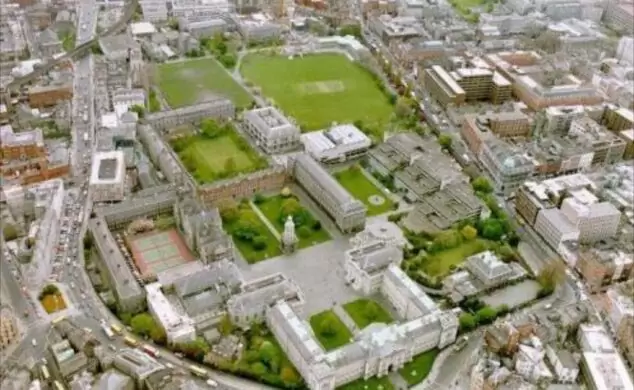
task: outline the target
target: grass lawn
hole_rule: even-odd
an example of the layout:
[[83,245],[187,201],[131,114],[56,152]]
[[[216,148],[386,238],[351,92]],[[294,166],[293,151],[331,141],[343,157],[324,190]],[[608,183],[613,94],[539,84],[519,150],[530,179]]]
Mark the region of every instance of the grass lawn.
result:
[[377,303],[371,300],[362,298],[345,304],[343,307],[360,329],[362,329],[373,323],[391,323],[393,320],[389,313]]
[[333,54],[320,54],[291,59],[284,56],[273,56],[255,53],[244,58],[241,68],[241,72],[245,78],[261,88],[263,95],[272,99],[288,115],[296,119],[303,131],[311,131],[326,128],[334,122],[341,123],[351,123],[357,120],[362,120],[365,126],[378,129],[389,120],[393,110],[385,93],[380,90],[371,74],[343,55]]
[[428,375],[439,352],[437,349],[434,349],[415,356],[413,360],[405,365],[399,372],[402,377],[410,385],[414,385],[423,381]]
[[[228,134],[213,138],[208,138],[203,135],[195,135],[173,140],[172,144],[182,162],[196,180],[202,184],[209,183],[221,179],[225,179],[243,173],[251,172],[266,167],[266,161],[250,148],[249,144],[233,131]],[[227,163],[231,158],[233,167],[228,170]],[[177,146],[181,141],[184,146],[182,148]]]
[[362,378],[342,386],[338,387],[337,390],[391,390],[395,389],[387,377],[378,378],[374,377],[367,380],[363,380]]
[[158,85],[171,108],[176,108],[194,104],[215,95],[220,95],[232,100],[236,107],[241,108],[249,106],[252,100],[251,96],[231,77],[227,71],[212,58],[204,58],[163,64],[158,67]]
[[[232,235],[235,247],[239,250],[243,257],[250,265],[269,258],[281,255],[281,251],[279,243],[277,240],[265,225],[260,220],[253,219],[254,227],[258,234],[260,236],[264,237],[266,241],[266,248],[262,250],[255,250],[250,242],[243,240],[236,236],[236,231],[239,221],[232,223],[223,223],[223,227],[228,233]],[[248,205],[242,207],[250,209]]]
[[460,246],[429,255],[426,261],[421,262],[421,270],[430,276],[436,276],[441,277],[449,274],[451,265],[461,265],[465,259],[470,256],[484,251],[488,248],[490,243],[488,241],[481,239],[474,239],[476,240],[463,242]]
[[49,294],[44,296],[40,301],[45,310],[49,314],[54,313],[58,311],[64,310],[66,308],[66,304],[61,294],[57,293],[58,294]]
[[[257,206],[267,218],[275,227],[280,233],[284,231],[284,223],[279,218],[283,203],[285,199],[280,195],[279,195],[266,198],[260,203]],[[311,234],[302,237],[298,229],[302,226],[296,226],[296,232],[299,239],[298,246],[300,248],[304,248],[323,242],[328,241],[331,237],[323,227],[318,230],[309,227],[309,230],[303,229],[301,230]],[[309,220],[314,221],[315,219],[304,207],[303,209]],[[312,224],[310,222],[306,225]]]
[[324,348],[328,351],[338,348],[349,343],[352,336],[351,332],[332,310],[327,310],[311,316],[309,322],[317,338]]
[[[335,173],[334,175],[338,182],[352,195],[365,204],[368,210],[368,216],[378,215],[393,210],[394,203],[361,172],[361,170],[356,168],[349,168],[349,169]],[[384,199],[384,203],[379,205],[372,204],[369,199],[372,195],[381,197]]]
[[74,33],[70,31],[67,31],[60,34],[58,34],[58,40],[59,38],[62,42],[62,46],[64,51],[69,52],[67,51],[72,51],[75,47],[76,42],[76,38],[75,33]]

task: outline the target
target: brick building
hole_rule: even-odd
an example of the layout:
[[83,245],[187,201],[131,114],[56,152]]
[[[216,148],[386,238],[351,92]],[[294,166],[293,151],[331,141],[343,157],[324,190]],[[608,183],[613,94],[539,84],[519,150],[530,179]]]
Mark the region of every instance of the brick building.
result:
[[576,267],[586,282],[588,289],[592,292],[597,292],[616,282],[629,279],[634,277],[634,263],[632,255],[621,252],[592,248],[579,251]]
[[41,108],[54,106],[64,100],[72,100],[73,92],[72,84],[68,84],[44,86],[36,86],[29,89],[27,94],[29,105],[33,108]]

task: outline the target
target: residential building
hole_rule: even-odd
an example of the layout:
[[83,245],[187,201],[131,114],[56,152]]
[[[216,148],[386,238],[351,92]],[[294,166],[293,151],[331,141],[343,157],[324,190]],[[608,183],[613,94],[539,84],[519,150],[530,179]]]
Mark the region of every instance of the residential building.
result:
[[616,282],[626,280],[634,277],[634,259],[632,254],[613,250],[604,250],[600,248],[585,248],[579,251],[575,266],[584,279],[590,292],[598,292]]
[[243,115],[243,119],[244,129],[267,154],[279,154],[288,152],[297,149],[300,144],[300,132],[299,128],[285,117],[274,107],[265,107],[246,111]]
[[44,108],[54,106],[63,101],[71,100],[73,95],[73,88],[71,83],[65,84],[42,86],[34,86],[29,88],[27,93],[29,106],[33,108]]
[[316,160],[325,163],[333,163],[342,162],[363,156],[369,149],[372,143],[370,139],[360,130],[355,126],[351,124],[336,125],[326,130],[311,132],[302,134],[300,139],[306,151]]
[[559,382],[566,383],[576,383],[579,372],[578,364],[572,354],[568,350],[556,349],[550,346],[546,346],[546,355],[553,369],[556,378]]
[[151,161],[162,173],[169,183],[181,183],[185,181],[186,173],[177,156],[156,131],[149,125],[143,124],[138,127],[138,133],[141,143],[145,146]]
[[570,193],[571,196],[565,198],[561,204],[560,209],[562,215],[574,225],[579,231],[579,242],[585,244],[592,244],[616,236],[619,226],[621,218],[621,213],[612,203],[599,201],[598,197],[586,189],[581,189]]
[[0,351],[3,350],[17,341],[19,335],[16,318],[12,310],[8,307],[4,307],[0,309]]
[[578,105],[576,106],[558,106],[548,107],[540,112],[537,116],[534,125],[535,129],[535,133],[547,135],[550,134],[568,134],[573,120],[587,116],[598,122],[600,122],[606,107],[602,105],[592,106],[586,106]]
[[617,132],[629,129],[634,128],[634,113],[632,110],[622,107],[611,106],[609,105],[606,110],[603,120],[607,128],[612,131]]
[[303,293],[298,285],[281,273],[275,273],[256,279],[245,282],[239,287],[239,292],[231,296],[227,302],[227,310],[232,322],[237,325],[245,328],[249,326],[255,321],[259,321],[265,318],[268,309],[281,301],[291,305],[288,307],[295,307],[300,308],[304,301]]
[[229,99],[219,98],[209,101],[171,110],[154,113],[146,116],[146,122],[157,130],[163,130],[176,127],[189,123],[198,123],[203,119],[207,118],[220,119],[232,119],[235,115],[235,107]]
[[623,62],[625,62],[631,65],[634,65],[634,38],[625,36],[620,38],[618,44],[616,58]]
[[121,310],[132,313],[137,313],[143,310],[146,304],[144,292],[137,279],[120,250],[103,216],[98,216],[90,220],[88,227],[94,242],[94,249],[105,267],[105,273],[110,283],[114,295]]
[[165,330],[167,338],[167,342],[171,344],[180,344],[190,342],[194,340],[196,336],[196,331],[194,327],[192,319],[185,315],[179,313],[168,300],[164,294],[160,283],[153,283],[145,286],[148,308],[150,313],[160,326]]
[[554,208],[541,210],[537,216],[535,223],[534,228],[551,247],[557,249],[565,242],[571,242],[578,241],[579,237],[579,230],[569,221],[564,217],[558,209]]
[[301,154],[296,158],[294,163],[293,174],[296,180],[302,185],[309,195],[319,203],[335,222],[335,223],[342,232],[351,232],[357,230],[361,230],[365,224],[367,208],[359,201],[350,195],[322,166],[311,157],[305,154]]
[[112,151],[110,152],[99,152],[93,158],[93,160],[89,185],[92,191],[91,194],[94,202],[105,202],[122,201],[125,195],[126,183],[126,170],[125,157],[123,151]]

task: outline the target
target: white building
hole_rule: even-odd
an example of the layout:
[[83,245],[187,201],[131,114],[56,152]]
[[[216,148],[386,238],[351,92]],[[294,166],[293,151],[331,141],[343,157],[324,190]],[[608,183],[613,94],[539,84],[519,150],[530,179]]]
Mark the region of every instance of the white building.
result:
[[125,195],[126,170],[124,153],[121,151],[113,151],[109,152],[98,152],[93,158],[91,174],[89,184],[94,202],[117,201],[122,201]]
[[300,130],[281,113],[274,107],[266,107],[264,108],[258,108],[245,112],[243,117],[244,129],[267,154],[275,154],[284,153],[298,148],[300,144]]
[[156,27],[152,23],[145,21],[139,22],[130,24],[130,31],[133,37],[138,38],[151,38],[151,36],[157,32]]
[[371,146],[371,140],[360,130],[356,126],[349,124],[337,125],[327,130],[312,132],[301,135],[301,140],[307,152],[315,159],[321,162],[328,163],[343,162],[364,155]]
[[213,19],[222,16],[227,16],[235,10],[235,5],[226,0],[173,0],[172,3],[171,13],[173,18],[188,18],[193,17],[209,19]]
[[490,251],[486,251],[475,255],[471,256],[466,260],[465,265],[468,270],[486,286],[493,286],[498,285],[510,279],[514,274],[512,268],[507,264],[499,259],[496,254]]
[[609,305],[608,317],[613,329],[618,329],[624,317],[634,317],[634,302],[632,298],[620,293],[616,288],[610,288],[606,293],[606,297],[608,301]]
[[617,50],[616,58],[623,62],[626,62],[631,65],[634,65],[634,38],[625,36],[625,37],[620,38]]
[[168,20],[168,15],[167,0],[141,0],[140,2],[144,21],[152,23],[157,23],[164,22]]
[[370,295],[379,290],[382,283],[385,270],[393,263],[398,265],[402,262],[403,258],[402,250],[395,246],[390,245],[380,241],[372,241],[374,242],[365,243],[353,249],[346,251],[345,269],[347,282],[351,284],[355,290],[362,291],[365,295]]
[[556,350],[550,346],[546,346],[546,355],[551,365],[554,368],[554,372],[557,380],[564,383],[575,383],[579,373],[579,368],[577,362],[569,351],[565,350]]
[[144,90],[140,88],[134,88],[132,89],[117,89],[112,92],[111,97],[112,106],[114,107],[115,111],[123,110],[127,111],[134,106],[139,106],[145,108],[146,95]]
[[145,286],[148,306],[150,312],[156,321],[162,326],[166,333],[168,343],[172,344],[177,343],[186,343],[195,339],[196,331],[192,319],[185,315],[178,313],[167,299],[161,290],[161,283],[153,283]]

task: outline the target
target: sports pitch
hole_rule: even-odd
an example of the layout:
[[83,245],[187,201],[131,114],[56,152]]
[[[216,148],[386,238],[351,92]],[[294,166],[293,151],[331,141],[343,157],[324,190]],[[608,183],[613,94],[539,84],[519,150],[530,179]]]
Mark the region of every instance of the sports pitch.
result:
[[152,275],[156,275],[163,271],[194,260],[194,257],[189,250],[179,234],[176,230],[172,229],[171,230],[137,236],[130,238],[128,242],[135,263],[141,275],[145,276]]
[[255,54],[244,58],[241,68],[241,72],[245,78],[261,88],[263,95],[272,99],[284,112],[297,120],[303,131],[311,131],[326,128],[334,122],[341,123],[351,123],[360,119],[367,126],[378,127],[388,122],[393,110],[386,95],[380,90],[371,74],[343,55],[335,54],[319,54],[293,58]]
[[212,58],[204,58],[161,64],[158,69],[158,83],[164,97],[171,108],[176,108],[190,105],[207,100],[215,96],[222,96],[232,100],[236,107],[241,108],[249,106],[252,100],[248,93],[231,77],[225,69]]

